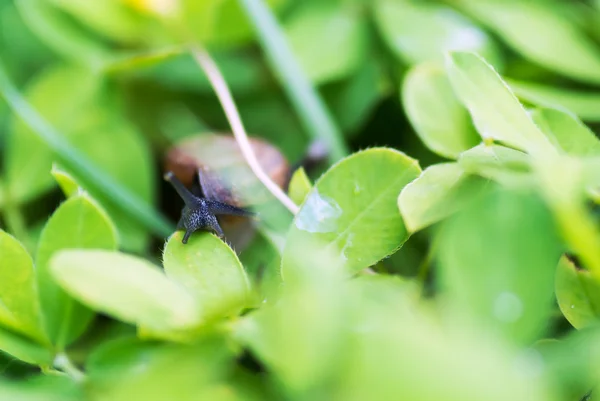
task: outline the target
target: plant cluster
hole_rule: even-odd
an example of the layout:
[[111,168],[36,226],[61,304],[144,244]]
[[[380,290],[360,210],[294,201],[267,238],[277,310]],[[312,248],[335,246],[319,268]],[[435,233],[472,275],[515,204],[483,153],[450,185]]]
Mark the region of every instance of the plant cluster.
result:
[[[600,225],[600,139],[594,134],[600,120],[600,1],[434,0],[269,0],[0,0],[0,117],[2,169],[0,183],[0,398],[10,400],[474,400],[579,401],[600,397]],[[233,130],[245,150],[230,107],[220,108],[223,100],[209,54],[213,57],[232,94],[247,131],[282,151],[275,168],[285,197],[273,196],[221,133]],[[240,205],[222,199],[223,193],[202,180],[202,164],[217,159],[239,184]],[[168,168],[173,150],[190,155],[202,191],[194,197]],[[229,226],[224,236],[215,215],[253,216],[259,215],[252,224]],[[313,165],[306,154],[317,145],[326,148],[326,165]]]

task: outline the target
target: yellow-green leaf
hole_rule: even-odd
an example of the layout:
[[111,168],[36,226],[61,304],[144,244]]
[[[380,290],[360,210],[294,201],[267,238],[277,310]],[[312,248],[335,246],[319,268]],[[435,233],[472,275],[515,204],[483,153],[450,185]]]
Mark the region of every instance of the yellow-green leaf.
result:
[[210,233],[199,233],[191,237],[186,245],[181,242],[183,236],[181,232],[176,232],[167,242],[163,255],[164,269],[168,277],[186,287],[196,300],[203,317],[207,320],[234,314],[247,305],[250,300],[250,285],[246,273],[234,251],[220,239]]
[[53,343],[59,347],[64,347],[78,337],[85,329],[93,317],[93,312],[72,298],[61,289],[54,280],[49,269],[49,260],[57,252],[64,249],[115,249],[117,244],[115,227],[106,214],[91,198],[84,194],[80,194],[72,197],[61,204],[48,221],[41,234],[36,260],[36,269],[37,279],[45,328],[48,336]]
[[50,269],[54,278],[67,292],[92,309],[105,313],[129,323],[145,326],[156,332],[184,329],[194,326],[199,322],[200,315],[196,302],[183,286],[168,279],[160,268],[143,259],[114,251],[90,250],[65,250],[56,254],[50,261]]
[[300,209],[288,234],[282,262],[283,273],[295,264],[298,253],[296,247],[304,247],[308,242],[322,245],[328,251],[336,255],[349,271],[356,272],[373,264],[397,250],[409,237],[397,207],[397,198],[403,187],[416,178],[421,172],[417,161],[396,150],[385,148],[372,148],[352,155],[342,160],[325,173],[315,184]]

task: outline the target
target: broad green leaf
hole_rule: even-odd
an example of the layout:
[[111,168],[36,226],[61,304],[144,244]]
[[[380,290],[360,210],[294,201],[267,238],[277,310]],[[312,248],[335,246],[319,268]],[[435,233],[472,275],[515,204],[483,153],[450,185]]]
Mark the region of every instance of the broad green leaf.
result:
[[[25,92],[29,102],[50,122],[70,138],[75,127],[83,118],[81,114],[83,110],[93,107],[91,99],[98,89],[99,82],[78,68],[74,67],[56,67],[35,78]],[[53,155],[46,145],[35,135],[31,131],[23,121],[15,119],[13,128],[6,142],[6,156],[4,160],[6,183],[6,189],[15,203],[25,202],[35,198],[50,189],[54,184],[52,177],[49,173],[52,167]],[[56,97],[55,93],[62,93],[61,97]],[[72,89],[68,91],[63,90],[68,87]]]
[[353,74],[345,80],[331,83],[320,88],[320,92],[338,123],[340,128],[346,136],[356,136],[374,111],[381,99],[391,92],[392,85],[381,64],[370,57],[364,57],[362,66]]
[[86,27],[91,29],[104,36],[113,40],[133,44],[142,41],[148,41],[148,37],[160,30],[160,26],[157,22],[151,24],[153,21],[141,14],[137,13],[122,0],[105,0],[98,2],[83,2],[76,0],[50,0],[49,2],[64,11],[77,20]]
[[217,237],[208,233],[199,233],[191,237],[186,245],[181,242],[183,234],[179,231],[170,237],[166,244],[163,254],[163,263],[167,277],[186,287],[195,299],[204,319],[214,319],[238,313],[240,309],[248,305],[250,296],[250,284],[247,276],[236,254],[230,247]]
[[569,332],[558,340],[550,339],[540,341],[534,345],[534,350],[538,352],[545,367],[543,372],[547,382],[553,385],[555,394],[560,394],[560,400],[586,400],[585,395],[596,385],[599,366],[600,336],[598,326]]
[[[402,400],[491,401],[519,400],[540,401],[553,400],[539,375],[525,373],[538,366],[537,359],[518,354],[511,346],[496,338],[490,338],[480,326],[472,326],[456,316],[439,316],[439,310],[435,315],[419,305],[410,302],[411,294],[393,293],[389,289],[367,292],[355,301],[351,320],[345,324],[351,327],[342,365],[339,369],[339,386],[333,399],[349,401],[369,400],[374,401]],[[446,319],[450,324],[444,325]]]
[[568,321],[577,329],[593,326],[598,324],[600,320],[600,282],[587,271],[580,268],[571,260],[567,257],[563,256],[560,261],[556,273],[555,288],[557,301],[561,311]]
[[438,265],[442,289],[448,300],[470,314],[487,327],[502,334],[508,339],[525,344],[537,338],[545,329],[552,310],[555,267],[563,250],[552,216],[538,197],[529,194],[498,189],[450,220],[443,226],[439,239]]
[[[115,99],[111,99],[102,87],[98,77],[83,69],[58,66],[47,71],[37,78],[27,92],[28,99],[39,112],[68,139],[70,143],[88,157],[91,161],[133,192],[141,200],[151,204],[154,200],[154,168],[149,147],[145,140],[123,116]],[[55,185],[50,172],[56,157],[47,145],[21,121],[17,119],[7,142],[7,156],[5,162],[7,181],[7,191],[15,202],[25,202],[40,195]],[[103,205],[117,226],[123,246],[127,250],[143,251],[148,239],[146,230],[134,219],[120,209],[108,195],[93,190],[92,195]],[[68,171],[85,190],[91,185],[83,181],[76,171]],[[57,98],[53,94],[63,92],[65,87],[74,87],[67,95]]]
[[314,247],[316,243],[307,238],[300,246],[286,252],[293,252],[292,257],[302,258],[302,262],[295,266],[294,274],[286,275],[286,280],[281,295],[275,302],[271,302],[243,317],[235,326],[234,338],[253,352],[281,381],[294,394],[301,394],[328,381],[337,370],[343,357],[344,344],[343,339],[346,302],[345,278],[335,254],[328,252],[318,252]]
[[[208,94],[213,92],[207,77],[199,71],[197,63],[186,53],[167,58],[158,63],[134,64],[135,68],[124,68],[113,65],[107,65],[108,70],[115,69],[112,73],[124,78],[138,80],[153,80],[174,90],[199,92]],[[215,49],[211,55],[219,67],[228,85],[234,94],[238,96],[251,94],[261,91],[269,78],[260,62],[246,53],[235,49]],[[154,99],[138,99],[143,106],[146,100],[150,101]],[[163,115],[166,110],[158,110]]]
[[584,82],[600,84],[600,51],[595,43],[587,37],[574,25],[557,10],[543,2],[513,0],[509,1],[460,0],[459,4],[479,19],[503,39],[508,45],[528,59],[542,66],[569,77]]
[[[587,197],[590,191],[595,190],[600,183],[597,171],[599,158],[583,158],[561,154],[537,161],[536,173],[538,184],[559,225],[564,239],[569,248],[581,261],[582,266],[589,269],[596,277],[600,278],[600,255],[597,251],[600,247],[600,233],[596,220],[591,212]],[[593,171],[588,171],[591,166]]]
[[425,169],[417,179],[405,186],[398,198],[398,206],[408,231],[413,233],[439,221],[468,206],[486,187],[488,181],[468,174],[456,163],[445,163],[434,165]]
[[309,193],[312,188],[312,184],[305,171],[303,167],[299,167],[293,174],[290,180],[288,191],[290,198],[298,205],[302,204],[306,197]]
[[152,330],[163,331],[186,329],[198,323],[200,314],[194,298],[180,285],[168,279],[159,268],[143,259],[114,251],[90,250],[65,250],[55,255],[50,262],[50,269],[54,278],[67,292],[92,309],[102,312],[129,323],[145,326]]
[[[558,149],[569,155],[577,157],[577,159],[571,159],[568,163],[580,164],[576,167],[579,172],[575,174],[576,180],[564,173],[566,167],[557,172],[553,180],[557,180],[562,175],[568,184],[573,189],[569,190],[564,185],[562,189],[555,183],[551,185],[560,191],[567,191],[573,195],[578,196],[582,194],[584,190],[594,199],[599,199],[600,177],[599,173],[600,161],[600,141],[592,131],[573,115],[553,109],[537,109],[532,114],[534,120],[554,145]],[[554,169],[555,165],[549,168]],[[552,199],[557,198],[555,195]]]
[[417,161],[398,151],[386,148],[372,148],[347,157],[335,165],[317,181],[300,209],[288,234],[282,262],[283,273],[299,261],[293,259],[296,254],[295,247],[300,246],[310,240],[324,246],[336,255],[345,264],[348,271],[356,272],[373,264],[397,250],[409,237],[397,207],[397,198],[403,187],[416,178],[421,172]]
[[600,122],[600,93],[596,92],[579,91],[575,90],[521,81],[509,79],[507,82],[514,93],[522,100],[539,106],[566,110],[576,114],[580,118],[585,121]]
[[132,400],[136,399],[153,400],[177,399],[188,401],[206,399],[199,396],[207,388],[225,377],[234,357],[223,338],[214,336],[202,339],[193,345],[184,345],[141,341],[135,338],[124,338],[109,342],[94,350],[87,360],[86,367],[89,377],[89,392],[101,400]]
[[458,160],[458,164],[468,173],[473,174],[496,181],[510,187],[522,187],[526,188],[530,187],[536,183],[535,175],[533,174],[530,157],[523,152],[499,145],[491,145],[481,144],[461,154]]
[[493,68],[486,61],[476,54],[461,52],[453,52],[446,58],[446,69],[455,92],[469,111],[477,130],[484,140],[491,139],[501,141],[533,154],[542,154],[553,151],[547,139],[530,118],[521,104]]
[[24,22],[17,8],[16,2],[6,2],[5,0],[4,5],[0,5],[0,23],[3,28],[0,34],[0,48],[2,48],[3,63],[16,82],[24,82],[29,79],[33,71],[43,65],[54,61],[54,55],[31,30]]
[[33,262],[23,245],[13,237],[0,229],[0,324],[3,326],[39,341],[44,341],[45,337],[41,324],[40,308]]
[[239,256],[241,262],[249,277],[257,299],[270,301],[272,297],[274,298],[282,283],[282,279],[280,274],[281,258],[281,252],[276,243],[270,238],[268,233],[261,231],[255,235],[253,239]]
[[53,165],[51,173],[54,178],[59,185],[62,191],[67,198],[72,196],[80,191],[80,187],[73,177],[68,173],[55,165]]
[[477,52],[482,55],[496,66],[499,66],[500,53],[492,40],[484,31],[460,14],[448,7],[437,4],[400,0],[376,0],[375,5],[375,19],[384,39],[397,57],[411,64],[432,61],[442,62],[446,52],[456,50]]
[[533,112],[532,116],[535,122],[546,135],[556,148],[561,150],[568,154],[575,156],[600,156],[600,141],[592,131],[573,115],[558,110],[550,109],[538,109]]
[[443,69],[434,64],[421,64],[408,71],[402,86],[402,101],[409,120],[422,141],[432,151],[444,157],[455,159],[464,151],[477,145],[481,140],[474,128],[468,112],[456,97],[446,74]]
[[53,357],[53,353],[48,349],[33,341],[4,329],[0,327],[0,350],[9,354],[23,361],[28,363],[47,367],[51,365]]
[[276,146],[285,155],[288,160],[299,160],[305,156],[305,149],[309,146],[309,141],[297,116],[287,104],[285,99],[281,94],[271,93],[259,93],[246,99],[241,98],[238,103],[242,119],[249,132],[255,132],[272,144]]
[[41,234],[36,259],[36,274],[41,303],[41,307],[46,333],[53,344],[61,348],[72,342],[86,329],[93,317],[93,312],[76,301],[63,291],[54,280],[50,271],[49,261],[55,253],[64,249],[115,249],[117,245],[115,228],[105,212],[87,195],[81,194],[70,198],[60,205],[48,221]]
[[65,375],[41,375],[29,377],[25,380],[9,380],[3,379],[0,383],[0,399],[7,400],[32,401],[79,401],[84,399],[84,392],[83,387],[80,383]]
[[360,8],[354,3],[318,2],[304,2],[286,21],[285,28],[287,37],[294,52],[307,76],[316,83],[320,83],[345,77],[357,70],[366,54],[369,33]]
[[[84,64],[92,68],[100,66],[109,60],[110,54],[108,47],[77,25],[65,14],[45,0],[15,1],[15,3],[23,19],[31,30],[47,45],[58,54],[77,64]],[[77,88],[71,86],[72,90]]]

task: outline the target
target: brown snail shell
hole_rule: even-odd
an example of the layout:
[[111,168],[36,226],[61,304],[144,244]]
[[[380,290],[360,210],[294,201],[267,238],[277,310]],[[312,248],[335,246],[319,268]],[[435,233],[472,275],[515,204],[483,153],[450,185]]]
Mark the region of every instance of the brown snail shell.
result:
[[[198,174],[203,173],[210,194],[202,194],[207,197],[216,197],[219,201],[240,207],[247,207],[261,204],[273,198],[250,169],[234,137],[230,134],[212,134],[201,134],[186,138],[170,149],[166,157],[165,169],[172,171],[183,184],[190,188],[200,178]],[[264,140],[256,138],[249,138],[250,143],[258,161],[265,173],[278,185],[284,189],[289,175],[290,167],[287,161],[278,149]]]

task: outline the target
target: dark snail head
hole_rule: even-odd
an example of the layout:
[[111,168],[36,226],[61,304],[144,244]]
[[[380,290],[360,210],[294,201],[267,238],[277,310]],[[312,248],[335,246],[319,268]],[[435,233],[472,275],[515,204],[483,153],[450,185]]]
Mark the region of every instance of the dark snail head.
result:
[[170,182],[184,202],[184,207],[176,229],[186,230],[182,242],[186,245],[191,234],[198,230],[202,230],[212,232],[224,240],[224,233],[220,226],[216,216],[234,216],[253,217],[257,214],[246,210],[214,199],[209,199],[206,194],[211,192],[204,188],[204,182],[201,171],[200,184],[205,197],[199,197],[191,193],[175,175],[169,170],[164,176],[165,181]]

